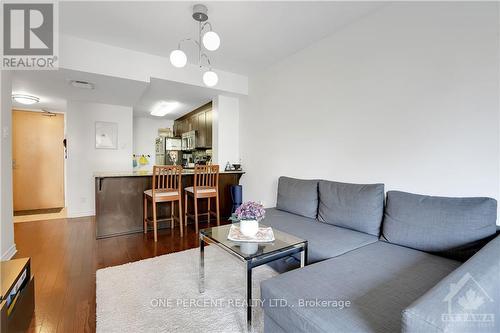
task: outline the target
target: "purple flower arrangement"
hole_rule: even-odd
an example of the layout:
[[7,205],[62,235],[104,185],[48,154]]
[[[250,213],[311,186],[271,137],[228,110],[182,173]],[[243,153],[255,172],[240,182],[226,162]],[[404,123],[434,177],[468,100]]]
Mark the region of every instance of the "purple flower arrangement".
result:
[[256,221],[262,220],[265,216],[265,210],[262,204],[255,202],[251,201],[243,203],[240,207],[236,209],[235,213],[238,220],[258,220]]

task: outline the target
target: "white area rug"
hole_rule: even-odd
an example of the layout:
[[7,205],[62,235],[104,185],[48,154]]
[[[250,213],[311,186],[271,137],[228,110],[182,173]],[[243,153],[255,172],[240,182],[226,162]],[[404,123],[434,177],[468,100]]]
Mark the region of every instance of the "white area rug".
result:
[[[246,314],[244,304],[246,297],[245,270],[244,265],[227,253],[213,245],[205,247],[205,294],[198,293],[198,277],[199,249],[193,249],[118,266],[98,270],[96,274],[97,333],[125,332],[246,332]],[[253,298],[257,300],[260,296],[259,286],[261,281],[278,274],[269,267],[265,265],[253,269]],[[253,332],[263,332],[263,316],[261,307],[254,307],[253,316]]]

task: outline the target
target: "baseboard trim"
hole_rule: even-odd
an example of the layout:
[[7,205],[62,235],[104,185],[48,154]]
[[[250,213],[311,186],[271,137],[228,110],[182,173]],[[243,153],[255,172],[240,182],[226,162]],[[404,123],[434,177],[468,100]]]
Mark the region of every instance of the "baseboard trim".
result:
[[13,244],[2,256],[1,260],[3,261],[10,260],[17,252],[16,244]]

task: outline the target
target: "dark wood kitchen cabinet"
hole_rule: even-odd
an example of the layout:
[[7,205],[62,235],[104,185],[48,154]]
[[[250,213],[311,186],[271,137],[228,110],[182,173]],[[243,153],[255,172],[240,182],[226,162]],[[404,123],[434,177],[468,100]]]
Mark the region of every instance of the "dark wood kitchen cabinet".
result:
[[212,114],[212,103],[210,102],[195,110],[188,114],[181,117],[174,121],[174,132],[175,136],[182,136],[182,134],[191,131],[196,131],[197,135],[197,146],[200,148],[212,148],[212,131],[213,127],[212,123],[213,119]]
[[175,136],[180,136],[181,134],[180,130],[179,129],[179,122],[174,121],[173,128],[174,137]]
[[181,130],[181,134],[184,133],[188,132],[189,130],[189,125],[187,121],[187,119],[182,121],[181,120],[180,126]]
[[186,120],[179,121],[177,120],[175,121],[174,122],[174,127],[173,125],[174,131],[174,136],[181,137],[183,133],[188,132],[188,125]]
[[198,135],[197,139],[198,141],[198,145],[202,147],[206,147],[206,134],[207,136],[206,129],[206,112],[201,112],[196,115],[197,119],[197,127]]
[[205,143],[207,147],[212,147],[212,109],[205,111],[205,123],[206,127],[205,138]]
[[198,131],[199,131],[198,118],[197,114],[194,115],[190,117],[192,126],[191,130]]

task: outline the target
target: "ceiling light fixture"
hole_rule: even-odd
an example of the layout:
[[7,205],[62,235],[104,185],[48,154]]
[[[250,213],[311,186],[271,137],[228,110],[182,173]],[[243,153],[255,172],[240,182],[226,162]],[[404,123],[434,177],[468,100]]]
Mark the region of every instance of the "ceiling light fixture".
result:
[[216,73],[212,71],[206,71],[203,76],[203,81],[208,87],[212,87],[216,85],[218,81],[218,77]]
[[[182,39],[178,44],[178,48],[170,53],[170,59],[171,63],[174,67],[183,68],[187,63],[187,57],[184,51],[181,50],[181,44],[188,41],[196,44],[198,51],[198,64],[200,68],[204,67],[202,63],[204,58],[206,61],[206,66],[208,69],[203,76],[203,81],[207,86],[211,87],[216,85],[218,81],[218,76],[212,69],[210,60],[207,54],[203,52],[202,47],[209,51],[214,51],[218,49],[220,45],[220,37],[212,30],[212,26],[210,22],[208,22],[207,7],[201,4],[198,4],[193,6],[193,19],[199,23],[199,33],[197,39],[189,38]],[[204,32],[208,27],[209,31]]]
[[179,106],[179,102],[168,102],[162,101],[156,105],[150,113],[151,115],[159,117],[162,117],[169,113],[175,109]]
[[13,94],[12,96],[13,100],[19,103],[27,105],[30,105],[38,103],[40,100],[38,97],[30,95],[24,94]]

